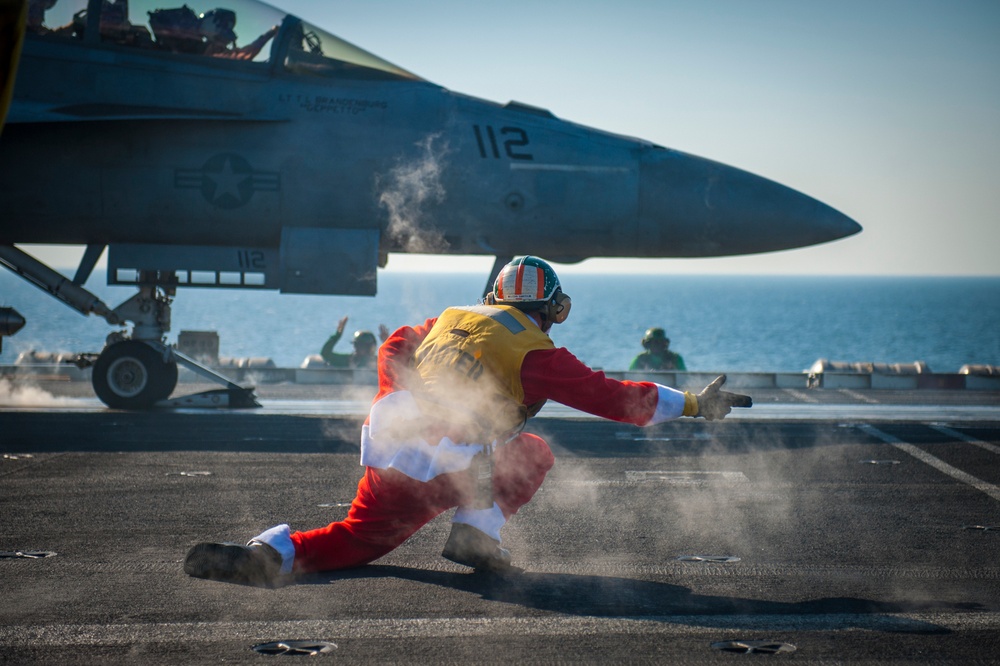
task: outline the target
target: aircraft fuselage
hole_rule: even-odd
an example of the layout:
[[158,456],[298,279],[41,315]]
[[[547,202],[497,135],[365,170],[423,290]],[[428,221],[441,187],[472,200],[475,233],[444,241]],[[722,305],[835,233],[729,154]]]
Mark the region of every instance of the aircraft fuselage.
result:
[[[184,252],[197,259],[191,270],[228,270],[233,266],[270,264],[266,286],[337,294],[359,276],[368,275],[393,252],[511,255],[530,252],[562,262],[592,257],[682,257],[734,255],[792,248],[838,238],[860,229],[853,221],[821,203],[766,179],[702,158],[560,120],[547,111],[512,102],[505,106],[455,93],[417,78],[358,68],[340,76],[318,76],[293,59],[296,18],[288,16],[274,41],[270,61],[258,62],[200,57],[108,43],[27,35],[8,125],[0,142],[0,196],[6,212],[0,242],[107,245],[128,265],[131,257],[154,264],[129,268],[177,270]],[[330,263],[344,267],[343,280],[331,274],[308,285],[271,275],[281,263],[281,276],[306,271],[325,251]]]
[[[493,255],[494,271],[515,254],[535,254],[560,263],[595,257],[694,257],[755,253],[812,245],[856,233],[861,227],[841,213],[799,192],[738,169],[649,143],[560,120],[545,110],[514,102],[502,105],[445,90],[278,9],[250,0],[232,0],[226,9],[161,8],[154,0],[64,0],[57,2],[0,3],[0,26],[18,26],[0,33],[0,121],[7,115],[0,143],[0,263],[73,308],[102,316],[111,325],[134,324],[130,333],[113,333],[92,367],[95,393],[109,406],[126,409],[150,408],[173,392],[179,364],[225,385],[232,404],[256,405],[249,392],[166,344],[172,299],[178,286],[261,288],[297,293],[371,295],[377,292],[377,270],[393,252]],[[72,282],[14,244],[81,244],[87,247]],[[113,308],[83,286],[106,246],[109,283],[136,285],[136,295]],[[12,310],[0,335],[10,335],[25,322]]]

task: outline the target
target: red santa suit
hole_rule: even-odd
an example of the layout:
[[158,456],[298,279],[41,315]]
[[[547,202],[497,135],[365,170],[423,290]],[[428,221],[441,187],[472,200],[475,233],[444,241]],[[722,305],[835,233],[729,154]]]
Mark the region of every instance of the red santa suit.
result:
[[[253,539],[271,545],[282,555],[282,573],[336,570],[364,565],[395,549],[427,522],[447,510],[458,507],[453,521],[470,524],[499,541],[501,526],[534,496],[555,460],[546,441],[527,432],[497,439],[493,460],[493,509],[472,508],[472,458],[488,442],[476,441],[476,418],[462,421],[460,407],[427,401],[414,384],[434,383],[439,365],[449,365],[473,378],[477,373],[497,377],[493,409],[472,408],[478,418],[487,413],[499,415],[495,428],[509,428],[515,411],[527,419],[548,399],[609,420],[647,426],[682,416],[685,403],[684,392],[650,382],[617,381],[587,367],[565,348],[556,348],[533,320],[514,307],[498,305],[453,308],[419,326],[398,328],[380,347],[378,358],[379,389],[362,431],[362,462],[365,472],[346,518],[318,529],[292,533],[288,525],[276,525]],[[490,340],[504,342],[490,353]],[[432,370],[421,376],[419,371],[429,364]]]

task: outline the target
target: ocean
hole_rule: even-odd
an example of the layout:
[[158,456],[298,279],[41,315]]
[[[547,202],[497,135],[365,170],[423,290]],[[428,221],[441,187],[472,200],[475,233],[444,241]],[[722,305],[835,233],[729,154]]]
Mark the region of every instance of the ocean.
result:
[[[622,371],[641,350],[640,340],[647,327],[662,326],[691,371],[714,372],[802,372],[820,358],[836,361],[898,363],[926,362],[934,372],[956,372],[965,364],[1000,365],[1000,278],[685,276],[679,275],[562,274],[563,289],[574,298],[570,319],[550,332],[553,340],[593,367]],[[271,358],[280,367],[298,367],[307,355],[317,353],[342,316],[349,316],[348,330],[336,351],[349,352],[351,331],[421,322],[450,305],[474,303],[485,283],[485,275],[454,273],[408,273],[380,271],[377,297],[284,295],[277,292],[195,288],[181,289],[174,303],[170,342],[183,330],[214,330],[220,334],[220,356]],[[4,338],[0,364],[13,364],[21,351],[98,352],[112,328],[96,316],[84,317],[5,270],[0,270],[0,305],[15,307],[29,322],[16,336]],[[86,285],[111,306],[116,306],[136,292],[131,288],[106,286],[101,270]]]

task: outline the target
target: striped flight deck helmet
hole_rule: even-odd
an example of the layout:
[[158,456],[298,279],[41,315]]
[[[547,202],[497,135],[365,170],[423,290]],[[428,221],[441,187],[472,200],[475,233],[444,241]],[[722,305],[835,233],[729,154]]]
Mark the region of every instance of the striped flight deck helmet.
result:
[[486,304],[500,304],[514,306],[526,312],[541,311],[544,320],[562,324],[567,319],[571,306],[571,299],[567,294],[563,293],[556,273],[546,261],[533,256],[516,257],[502,269],[496,279],[492,291],[487,297]]

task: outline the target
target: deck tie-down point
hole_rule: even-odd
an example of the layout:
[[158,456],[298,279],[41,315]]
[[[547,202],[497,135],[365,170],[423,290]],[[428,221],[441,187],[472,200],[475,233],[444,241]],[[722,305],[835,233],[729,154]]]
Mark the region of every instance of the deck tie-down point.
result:
[[253,646],[253,651],[263,654],[281,656],[289,655],[296,656],[305,655],[314,656],[320,654],[331,652],[338,647],[336,644],[326,641],[300,640],[287,640],[274,642],[264,643]]

